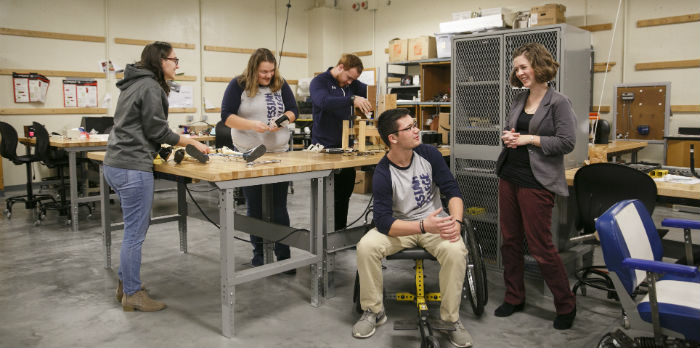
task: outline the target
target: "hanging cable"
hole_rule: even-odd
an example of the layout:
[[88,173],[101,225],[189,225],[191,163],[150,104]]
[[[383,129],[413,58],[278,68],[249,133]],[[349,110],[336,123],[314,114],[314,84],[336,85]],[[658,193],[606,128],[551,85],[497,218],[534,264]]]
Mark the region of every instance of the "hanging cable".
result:
[[592,135],[593,135],[589,141],[593,144],[595,143],[598,121],[600,117],[600,111],[606,85],[606,81],[608,73],[612,50],[615,38],[616,27],[617,27],[620,11],[622,3],[622,0],[619,0],[615,22],[613,28],[611,42],[607,59],[606,63],[606,67],[603,80],[600,97],[597,110],[598,118],[593,120]]
[[[212,224],[218,228],[216,229],[220,229],[220,225],[216,224],[213,220],[211,220],[198,203],[194,198],[188,186],[185,184],[185,188],[190,198],[203,216]],[[295,233],[302,231],[311,232],[306,229],[294,229],[283,237],[276,240],[264,242],[256,242],[256,244],[272,244],[280,242]],[[251,243],[251,241],[235,236],[234,235],[234,239],[242,241]]]
[[283,35],[283,38],[279,52],[279,60],[277,69],[279,70],[281,66],[283,49],[286,37],[287,28],[290,9],[291,7],[291,0],[288,0],[288,4],[286,4],[287,9],[285,23]]

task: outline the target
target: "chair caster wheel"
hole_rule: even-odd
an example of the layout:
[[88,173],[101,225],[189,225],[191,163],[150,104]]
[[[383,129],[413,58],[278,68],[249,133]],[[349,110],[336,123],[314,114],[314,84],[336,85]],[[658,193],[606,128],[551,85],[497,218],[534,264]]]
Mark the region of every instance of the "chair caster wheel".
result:
[[440,346],[439,342],[436,337],[432,336],[428,336],[426,337],[425,346],[427,348],[440,348]]

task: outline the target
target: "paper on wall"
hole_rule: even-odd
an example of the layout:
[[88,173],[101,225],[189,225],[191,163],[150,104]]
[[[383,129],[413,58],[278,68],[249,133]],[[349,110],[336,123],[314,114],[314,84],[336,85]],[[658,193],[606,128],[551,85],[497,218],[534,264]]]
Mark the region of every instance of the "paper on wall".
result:
[[169,107],[172,108],[176,108],[193,107],[193,86],[180,86],[179,91],[171,90],[168,97]]

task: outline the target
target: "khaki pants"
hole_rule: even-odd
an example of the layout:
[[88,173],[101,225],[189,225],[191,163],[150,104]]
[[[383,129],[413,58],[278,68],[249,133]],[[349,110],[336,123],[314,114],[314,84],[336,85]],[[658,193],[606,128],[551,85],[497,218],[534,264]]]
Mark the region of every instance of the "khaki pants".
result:
[[375,313],[379,313],[382,309],[383,279],[381,264],[382,258],[396,253],[404,249],[419,246],[424,248],[437,259],[441,266],[439,274],[439,281],[441,296],[441,304],[440,313],[442,321],[453,322],[459,320],[459,310],[463,283],[465,276],[467,251],[463,241],[451,242],[443,239],[437,234],[420,234],[398,237],[392,237],[381,233],[375,228],[366,233],[357,245],[357,264],[360,282],[360,303],[363,310],[370,310]]

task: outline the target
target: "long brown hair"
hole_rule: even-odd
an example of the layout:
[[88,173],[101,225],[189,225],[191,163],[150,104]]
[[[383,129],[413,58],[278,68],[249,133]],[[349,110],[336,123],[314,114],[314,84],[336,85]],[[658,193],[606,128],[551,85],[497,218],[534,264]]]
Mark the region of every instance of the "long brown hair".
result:
[[258,91],[258,87],[257,74],[259,65],[263,62],[268,62],[274,64],[274,75],[270,83],[269,87],[272,92],[278,92],[282,87],[283,81],[279,73],[275,57],[269,49],[263,48],[258,48],[251,56],[248,62],[247,66],[243,72],[238,78],[239,85],[245,90],[248,97],[252,97],[256,95]]
[[140,61],[136,63],[137,67],[146,69],[154,73],[156,80],[166,93],[169,94],[170,88],[165,79],[162,67],[162,60],[168,57],[172,51],[172,46],[168,42],[156,41],[145,46],[142,52]]
[[[534,72],[536,82],[541,83],[545,83],[554,79],[558,70],[559,65],[545,46],[539,43],[534,43],[530,42],[516,49],[512,54],[512,60],[523,54],[527,60],[528,60]],[[523,87],[522,83],[515,75],[515,69],[513,69],[510,74],[510,81],[511,85],[518,88]]]

